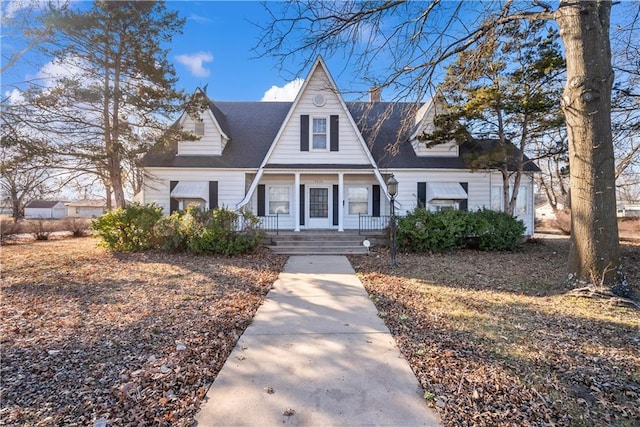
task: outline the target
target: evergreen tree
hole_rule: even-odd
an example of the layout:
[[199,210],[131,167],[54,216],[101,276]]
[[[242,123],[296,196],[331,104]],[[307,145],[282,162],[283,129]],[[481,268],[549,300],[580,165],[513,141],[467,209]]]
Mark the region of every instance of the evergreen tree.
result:
[[[497,168],[502,174],[504,211],[512,215],[515,208],[520,183],[526,164],[538,158],[552,155],[556,150],[548,150],[544,140],[549,134],[558,130],[564,123],[558,95],[561,91],[565,63],[557,40],[559,35],[542,21],[521,22],[515,21],[499,27],[484,41],[477,48],[461,52],[453,65],[449,66],[444,82],[439,87],[440,96],[448,105],[443,113],[436,117],[436,130],[420,137],[429,146],[455,140],[460,143],[473,138],[490,139],[496,142],[484,152],[467,156],[465,160],[471,169]],[[533,154],[531,159],[525,158],[525,153]]]

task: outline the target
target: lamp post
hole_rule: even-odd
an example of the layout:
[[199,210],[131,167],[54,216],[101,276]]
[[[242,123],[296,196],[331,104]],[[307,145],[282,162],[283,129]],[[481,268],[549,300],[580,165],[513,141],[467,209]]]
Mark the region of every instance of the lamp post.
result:
[[391,252],[391,263],[392,267],[398,267],[397,258],[397,243],[396,228],[395,205],[395,197],[397,194],[398,181],[395,178],[392,173],[386,183],[388,192],[390,197],[390,226]]

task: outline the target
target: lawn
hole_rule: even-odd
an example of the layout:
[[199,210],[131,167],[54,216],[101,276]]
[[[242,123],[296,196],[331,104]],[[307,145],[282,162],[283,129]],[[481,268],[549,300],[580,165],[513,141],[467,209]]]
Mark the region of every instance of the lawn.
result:
[[201,257],[153,253],[111,254],[97,247],[97,239],[81,238],[6,245],[2,247],[1,352],[1,391],[0,425],[42,425],[89,426],[104,419],[111,425],[190,425],[205,393],[276,278],[287,258],[265,251],[240,258]]
[[[362,256],[351,256],[350,260],[425,391],[425,398],[438,410],[446,426],[566,426],[638,426],[640,418],[640,311],[608,300],[569,296],[562,280],[569,247],[567,239],[546,239],[526,244],[521,252],[496,254],[467,250],[446,254],[424,255],[399,255],[399,268],[389,268],[388,252]],[[622,244],[622,260],[629,278],[637,293],[640,280],[640,242]]]
[[[111,254],[96,246],[93,237],[6,245],[2,247],[1,351],[0,425],[90,425],[102,419],[112,425],[191,425],[203,396],[277,276],[287,258],[262,250],[251,256],[232,258],[147,253]],[[349,258],[424,388],[426,401],[438,410],[447,426],[557,425],[596,426],[635,426],[640,418],[640,311],[606,300],[570,297],[562,281],[568,246],[566,238],[526,244],[522,252],[490,254],[470,250],[436,255],[399,255],[400,268],[388,268],[389,254],[385,250]],[[622,259],[632,284],[640,284],[640,243],[622,245]]]

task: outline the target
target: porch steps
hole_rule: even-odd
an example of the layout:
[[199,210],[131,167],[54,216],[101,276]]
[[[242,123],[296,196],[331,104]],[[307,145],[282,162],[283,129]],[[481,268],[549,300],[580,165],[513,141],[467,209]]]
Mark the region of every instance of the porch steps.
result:
[[323,254],[327,255],[366,254],[369,250],[363,245],[363,241],[368,238],[355,232],[319,231],[310,231],[292,232],[288,231],[276,234],[271,232],[266,239],[266,247],[270,248],[274,253],[293,255],[310,255]]

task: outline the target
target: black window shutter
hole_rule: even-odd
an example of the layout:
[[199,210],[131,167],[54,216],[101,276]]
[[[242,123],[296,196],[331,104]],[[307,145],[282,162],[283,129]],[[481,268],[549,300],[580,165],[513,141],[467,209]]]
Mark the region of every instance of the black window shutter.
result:
[[218,181],[210,181],[209,184],[209,209],[213,210],[218,208]]
[[339,151],[339,115],[330,115],[330,151]]
[[[170,214],[171,214],[179,210],[179,201],[176,199],[170,197]],[[179,181],[170,181],[170,194],[177,185]]]
[[300,151],[309,151],[309,115],[300,115]]
[[417,189],[418,207],[422,208],[426,207],[426,182],[418,182],[417,185]]
[[265,185],[258,185],[258,216],[265,216]]
[[300,225],[305,225],[305,185],[301,183],[300,188],[300,203],[299,207],[300,213]]
[[375,217],[380,217],[381,200],[380,199],[380,185],[373,185],[372,192],[373,192],[372,197],[373,206],[372,209],[372,216]]
[[[459,210],[463,211],[467,211],[468,209],[468,199],[463,199],[459,204]],[[468,183],[466,182],[461,182],[460,184],[464,190],[467,194],[468,197]]]
[[339,191],[339,186],[337,185],[333,185],[333,226],[338,225],[339,214],[338,209],[339,199],[338,201]]

